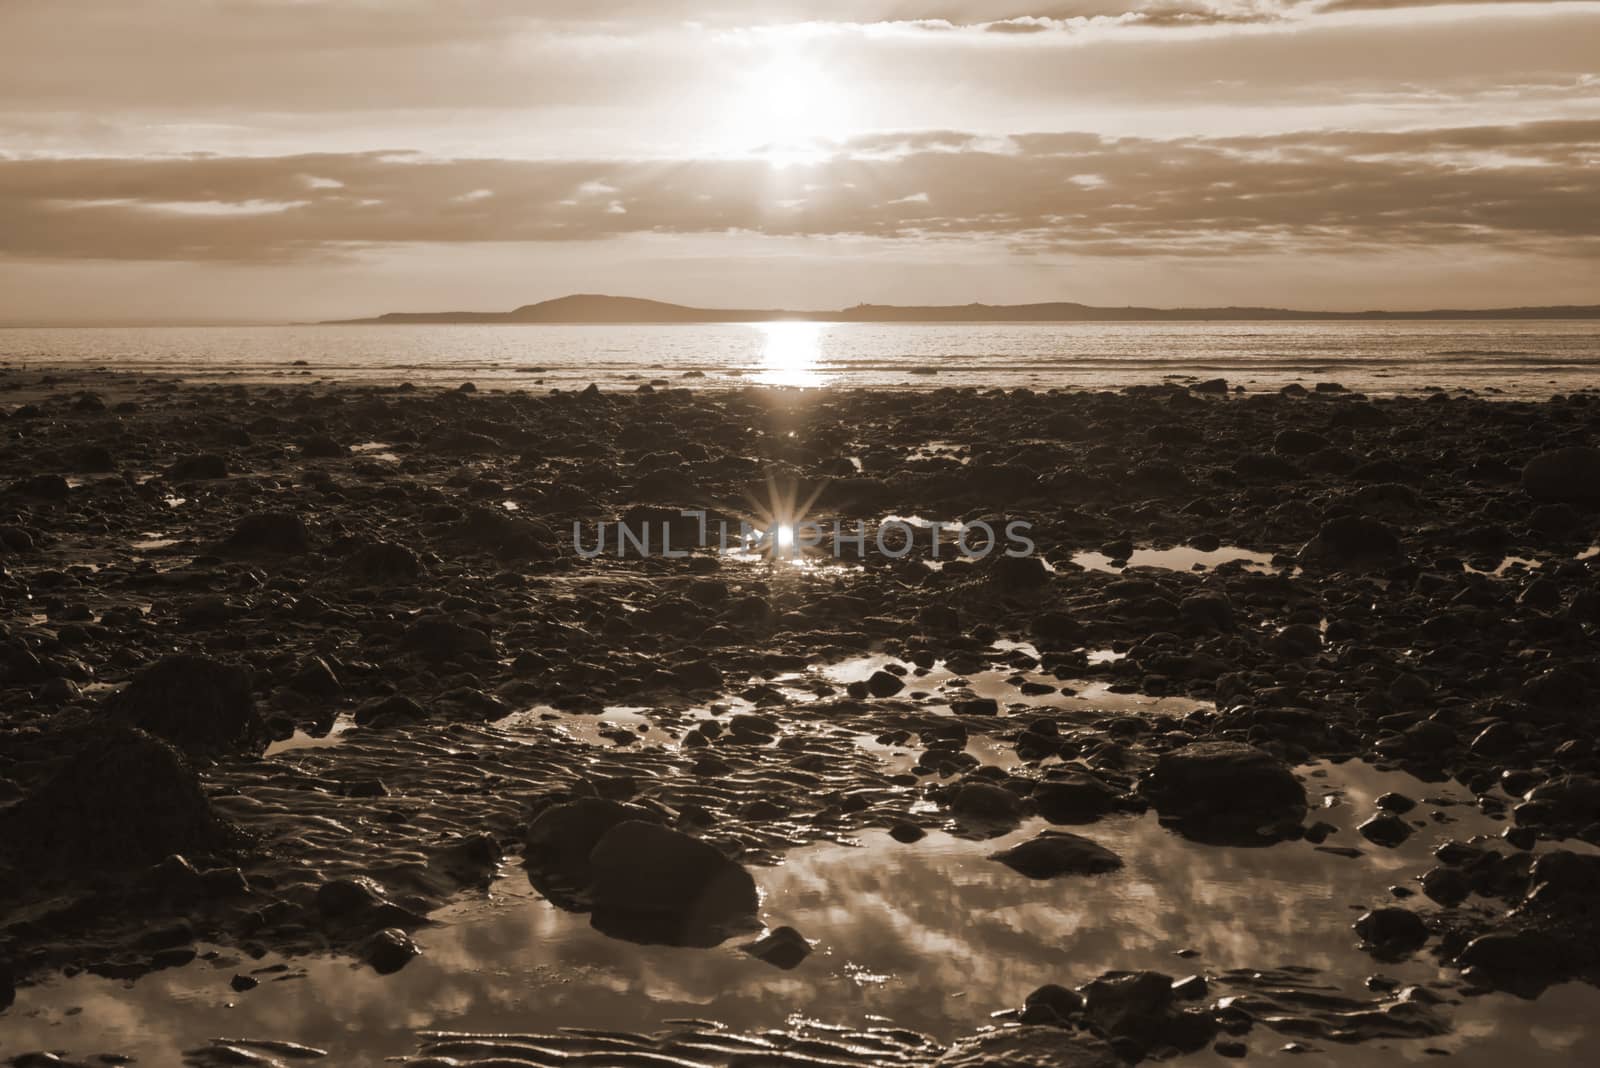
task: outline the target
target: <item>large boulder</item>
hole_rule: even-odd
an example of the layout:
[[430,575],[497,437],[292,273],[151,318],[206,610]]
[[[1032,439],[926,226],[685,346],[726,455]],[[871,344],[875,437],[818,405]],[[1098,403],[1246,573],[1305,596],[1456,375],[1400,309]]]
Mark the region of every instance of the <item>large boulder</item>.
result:
[[1299,827],[1307,812],[1306,790],[1288,766],[1262,750],[1237,742],[1208,741],[1194,743],[1161,755],[1141,788],[1163,819],[1191,838],[1245,843],[1254,840],[1273,841],[1291,834]]
[[1522,488],[1529,496],[1542,501],[1600,501],[1600,448],[1589,446],[1573,446],[1538,454],[1524,466],[1521,477]]
[[1364,568],[1383,568],[1398,565],[1404,561],[1405,555],[1399,536],[1388,525],[1366,516],[1343,516],[1327,521],[1314,537],[1302,547],[1299,556],[1300,563],[1335,569]]
[[1085,1018],[1096,1033],[1119,1042],[1125,1050],[1142,1054],[1154,1048],[1169,1046],[1185,1052],[1192,1052],[1205,1045],[1217,1032],[1216,1020],[1203,1011],[1177,1007],[1172,977],[1152,971],[1108,973],[1082,987]]
[[752,927],[759,902],[756,885],[749,872],[706,842],[665,826],[639,820],[629,820],[616,824],[601,837],[589,856],[593,921],[597,928],[635,941],[687,945],[715,945],[735,931]]
[[654,815],[643,807],[591,796],[549,806],[538,812],[529,823],[524,833],[525,855],[531,875],[536,873],[546,881],[553,879],[570,891],[583,890],[591,880],[590,854],[606,833],[619,824],[630,820],[654,823]]
[[192,767],[173,746],[144,732],[122,724],[86,727],[61,765],[34,791],[0,813],[5,832],[0,838],[0,851],[24,877],[48,879],[148,867],[175,853],[194,858],[228,851],[243,841],[238,832],[214,812]]
[[108,716],[172,742],[192,759],[208,761],[227,754],[261,754],[269,743],[268,733],[252,699],[250,671],[242,667],[195,654],[177,654],[142,669],[127,686],[109,697],[104,705]]

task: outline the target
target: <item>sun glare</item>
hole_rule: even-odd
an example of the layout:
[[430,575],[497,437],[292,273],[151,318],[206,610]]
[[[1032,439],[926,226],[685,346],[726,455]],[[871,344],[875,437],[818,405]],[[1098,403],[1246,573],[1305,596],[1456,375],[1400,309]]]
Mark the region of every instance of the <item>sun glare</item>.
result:
[[822,336],[825,324],[810,322],[779,321],[754,325],[762,333],[761,366],[753,380],[769,385],[790,386],[820,386],[828,379],[820,370]]
[[739,78],[728,107],[726,136],[732,149],[741,152],[755,152],[777,166],[815,162],[827,157],[821,143],[841,137],[849,114],[849,99],[837,75],[807,56],[789,50],[774,54]]

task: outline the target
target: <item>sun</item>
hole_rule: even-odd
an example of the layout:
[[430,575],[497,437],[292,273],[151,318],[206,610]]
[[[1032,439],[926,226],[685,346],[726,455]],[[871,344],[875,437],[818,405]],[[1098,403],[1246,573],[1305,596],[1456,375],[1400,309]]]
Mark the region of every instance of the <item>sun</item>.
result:
[[725,119],[727,143],[735,152],[754,152],[778,165],[813,162],[827,156],[822,146],[842,134],[849,119],[849,95],[838,74],[801,50],[775,50],[742,74],[731,88]]

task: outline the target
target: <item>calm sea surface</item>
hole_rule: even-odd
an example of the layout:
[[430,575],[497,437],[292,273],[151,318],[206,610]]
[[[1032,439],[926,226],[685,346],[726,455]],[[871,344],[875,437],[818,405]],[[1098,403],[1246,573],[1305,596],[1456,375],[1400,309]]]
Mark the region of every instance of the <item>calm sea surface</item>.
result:
[[743,382],[803,386],[1105,387],[1186,378],[1224,377],[1251,390],[1332,381],[1373,393],[1409,392],[1432,386],[1536,397],[1600,384],[1600,321],[1437,321],[1433,322],[1028,324],[864,324],[786,323],[622,326],[545,325],[137,327],[0,329],[0,362],[31,367],[100,367],[201,378],[271,381],[291,376],[372,382],[526,387],[623,386],[658,379],[709,386],[732,386]]

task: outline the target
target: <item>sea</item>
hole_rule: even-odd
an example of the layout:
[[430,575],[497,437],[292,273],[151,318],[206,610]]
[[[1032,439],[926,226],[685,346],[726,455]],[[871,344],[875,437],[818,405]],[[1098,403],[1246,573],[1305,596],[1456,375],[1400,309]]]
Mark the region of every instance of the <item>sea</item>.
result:
[[828,387],[1097,389],[1221,378],[1250,392],[1329,383],[1380,396],[1440,389],[1532,400],[1600,385],[1600,321],[1596,320],[876,324],[800,322],[670,325],[301,325],[0,328],[0,365],[32,371],[102,369],[187,379],[257,383],[302,380],[379,384],[460,385],[506,389],[635,388],[646,383],[729,389],[751,384],[804,388]]

